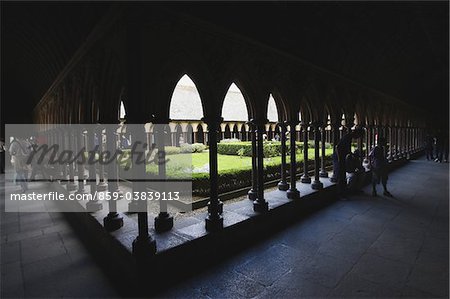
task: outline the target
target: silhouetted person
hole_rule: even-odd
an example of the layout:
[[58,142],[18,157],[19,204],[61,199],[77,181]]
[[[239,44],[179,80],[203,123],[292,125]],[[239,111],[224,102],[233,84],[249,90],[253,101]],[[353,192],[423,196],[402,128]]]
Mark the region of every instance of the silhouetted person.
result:
[[385,153],[384,147],[386,146],[386,142],[385,138],[381,137],[378,140],[377,144],[372,150],[369,155],[369,157],[372,173],[372,195],[377,197],[376,185],[381,182],[384,190],[383,195],[387,196],[392,197],[392,194],[387,190],[388,170],[387,168],[388,164]]
[[36,153],[39,147],[37,143],[33,142],[30,147],[32,154],[34,151],[35,155],[34,155],[31,161],[31,165],[32,169],[30,177],[30,181],[34,181],[37,174],[41,174],[42,178],[46,181],[49,177],[47,174],[46,168],[43,161],[39,163],[38,161],[38,157],[39,157]]
[[348,191],[355,193],[360,192],[361,187],[365,172],[364,168],[362,164],[361,155],[359,149],[355,149],[354,153],[349,153],[346,158],[346,169],[348,180]]
[[442,131],[439,131],[436,137],[436,151],[435,162],[439,162],[440,164],[443,160],[444,150],[444,143],[445,143],[444,139],[445,139]]
[[345,195],[347,189],[346,168],[345,161],[348,154],[351,153],[351,144],[353,139],[361,138],[364,134],[364,129],[358,128],[346,134],[345,134],[337,144],[336,147],[336,154],[335,158],[337,159],[337,163],[335,167],[337,166],[337,172],[338,195],[341,196]]
[[426,157],[428,161],[434,159],[433,154],[433,138],[432,136],[428,134],[425,139],[425,147]]
[[24,140],[19,138],[15,138],[10,145],[9,152],[11,156],[11,161],[14,167],[16,174],[16,183],[19,183],[22,189],[22,192],[26,192],[28,190],[28,186],[27,182],[28,178],[28,167],[26,163],[28,156],[29,152],[28,148],[28,144]]

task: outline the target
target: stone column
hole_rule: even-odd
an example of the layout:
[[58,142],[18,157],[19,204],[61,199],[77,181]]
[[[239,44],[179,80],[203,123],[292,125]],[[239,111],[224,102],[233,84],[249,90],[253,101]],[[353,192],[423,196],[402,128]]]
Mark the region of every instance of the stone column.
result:
[[419,145],[418,140],[418,129],[416,128],[414,128],[414,134],[415,148],[415,152],[419,151],[418,150]]
[[209,148],[210,193],[210,200],[208,204],[208,214],[205,220],[206,231],[213,231],[218,230],[223,228],[223,204],[220,200],[218,196],[218,182],[217,143],[218,131],[220,127],[220,123],[224,120],[218,117],[216,118],[204,118],[203,120],[208,126]]
[[391,162],[392,162],[393,158],[393,136],[392,127],[390,126],[388,126],[387,129],[389,133],[389,140],[388,138],[389,146],[389,152],[388,161]]
[[301,182],[304,183],[311,183],[311,179],[308,173],[308,123],[306,122],[302,122],[301,125],[303,132],[303,139],[304,144],[303,151],[304,156],[303,167],[303,174],[301,178]]
[[111,198],[108,203],[109,212],[103,220],[104,226],[107,231],[113,231],[118,229],[123,226],[123,218],[117,211],[117,202],[116,200],[120,198],[121,194],[118,183],[119,178],[118,165],[117,157],[114,155],[118,154],[116,128],[112,126],[108,126],[106,129],[106,143],[107,155],[104,156],[105,160],[109,161],[106,167],[108,182],[108,191]]
[[414,133],[414,129],[412,126],[410,129],[410,139],[411,153],[412,155],[415,151],[415,144]]
[[[56,133],[57,139],[61,149],[65,150],[67,149],[67,145],[66,134],[64,128],[59,127]],[[68,183],[68,164],[57,164],[60,169],[60,173],[61,177],[60,184],[63,185],[67,185]]]
[[[142,46],[141,42],[142,38],[142,25],[137,21],[137,17],[133,15],[133,11],[129,11],[126,17],[127,24],[126,33],[126,76],[128,85],[127,94],[129,105],[127,113],[127,123],[131,124],[131,133],[132,143],[131,158],[133,178],[142,179],[146,179],[146,167],[145,162],[139,161],[146,149],[145,142],[146,137],[144,125],[148,119],[149,111],[144,111],[145,103],[142,96],[142,86],[143,82],[142,73]],[[134,240],[132,244],[132,250],[134,257],[138,260],[147,260],[153,257],[156,252],[156,243],[149,233],[148,228],[148,222],[147,201],[138,200],[138,235]],[[132,187],[133,193],[146,191],[146,183],[134,180]]]
[[[96,160],[95,156],[97,152],[96,149],[94,139],[95,130],[90,126],[87,131],[87,138],[88,160],[88,173],[89,171],[88,183],[90,187],[90,193],[93,197],[96,192],[96,185],[97,181],[96,176],[96,166],[94,162]],[[98,211],[102,209],[102,204],[96,199],[92,198],[86,205],[86,209],[90,212],[94,212]]]
[[399,133],[397,125],[396,127],[395,125],[393,129],[394,131],[394,152],[395,152],[394,156],[394,160],[398,160],[400,158],[399,151]]
[[365,139],[366,148],[365,155],[366,159],[368,159],[371,148],[370,147],[370,138],[369,134],[370,130],[370,127],[367,123],[366,129],[366,133],[364,137]]
[[300,198],[300,193],[296,187],[296,168],[297,170],[296,161],[296,144],[295,146],[296,138],[296,130],[295,128],[298,122],[298,121],[295,120],[293,121],[288,122],[290,129],[290,187],[287,191],[287,197],[290,199],[296,199]]
[[278,189],[282,191],[286,191],[289,189],[289,185],[286,180],[286,131],[287,133],[286,123],[282,122],[279,122],[278,125],[280,129],[281,153],[281,166],[280,170],[281,174],[281,179],[279,183],[278,184]]
[[409,159],[411,149],[410,144],[410,129],[409,127],[405,127],[405,142],[406,154],[406,158]]
[[312,126],[314,130],[314,151],[315,155],[314,162],[314,180],[311,186],[313,188],[311,189],[319,190],[323,188],[323,184],[320,180],[319,172],[320,162],[320,158],[319,154],[320,150],[320,138],[321,140],[320,133],[320,123],[316,122],[315,121],[312,125]]
[[[166,180],[166,166],[165,161],[166,159],[164,143],[164,129],[165,125],[169,121],[154,120],[155,126],[154,124],[155,139],[158,151],[158,180]],[[167,208],[167,202],[162,200],[158,203],[160,203],[160,211],[158,215],[154,220],[155,232],[162,232],[169,231],[173,226],[173,217],[168,213]]]
[[407,134],[407,129],[406,127],[402,127],[403,144],[403,157],[406,158],[407,158],[408,153]]
[[[76,192],[76,193],[81,194],[83,194],[87,192],[85,188],[84,178],[85,174],[85,165],[84,158],[80,156],[77,161],[77,165],[78,165],[77,169],[78,171],[77,175],[78,179],[78,188]],[[83,135],[83,128],[80,126],[78,126],[76,131],[75,131],[77,147],[77,152],[83,151],[83,156],[86,152],[86,148],[84,142],[85,139]]]
[[[66,187],[67,187],[67,191],[73,191],[77,190],[77,185],[75,184],[74,175],[74,164],[73,162],[68,164],[69,172],[69,181]],[[73,130],[67,127],[68,129],[67,133],[68,141],[68,149],[71,151],[75,151],[74,140],[74,134]]]
[[[145,180],[146,176],[145,161],[141,160],[146,149],[144,121],[140,117],[133,120],[130,116],[130,123],[133,124],[126,129],[131,129],[132,144],[131,157],[133,182],[131,187],[134,195],[136,191],[140,194],[147,191]],[[138,218],[138,236],[133,240],[132,247],[133,255],[139,258],[148,258],[156,253],[156,242],[150,235],[148,229],[148,223],[147,200],[133,200],[137,202]]]
[[268,204],[264,197],[264,152],[263,135],[265,132],[265,125],[268,120],[259,120],[255,121],[257,133],[256,131],[257,138],[256,136],[257,142],[257,198],[253,204],[253,208],[255,212],[263,213],[268,211]]
[[362,137],[358,138],[357,142],[358,148],[360,152],[360,155],[364,154],[363,153],[363,142],[364,136],[360,136]]
[[97,191],[99,192],[106,191],[108,188],[105,178],[104,172],[105,172],[104,166],[102,162],[103,157],[102,153],[104,152],[103,135],[103,126],[99,126],[99,127],[96,133],[97,134],[98,146],[98,154],[100,163],[98,163],[99,183],[98,181],[97,187]]
[[404,140],[403,131],[403,127],[399,127],[398,129],[399,133],[399,158],[403,158],[404,156]]
[[336,146],[340,139],[339,140],[340,132],[339,127],[340,129],[339,123],[332,123],[331,128],[332,126],[332,133],[333,153],[333,171],[332,175],[330,179],[331,182],[336,183],[338,180],[338,175],[336,172],[336,165],[337,161],[336,152]]
[[324,124],[321,128],[322,131],[321,136],[321,169],[319,175],[321,177],[326,178],[328,177],[328,173],[325,168],[326,166],[326,146],[325,148],[326,142],[326,133],[327,135],[326,129],[326,125]]
[[256,200],[257,196],[257,161],[256,157],[257,155],[256,136],[256,128],[254,123],[250,121],[246,123],[249,125],[250,134],[251,134],[252,156],[252,186],[248,193],[248,198],[253,201]]

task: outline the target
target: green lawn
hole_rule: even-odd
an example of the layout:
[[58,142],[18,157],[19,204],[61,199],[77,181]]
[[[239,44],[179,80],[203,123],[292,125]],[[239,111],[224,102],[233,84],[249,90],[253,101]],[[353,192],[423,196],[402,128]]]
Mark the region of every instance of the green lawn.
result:
[[[174,173],[186,172],[186,169],[192,169],[193,173],[208,173],[209,153],[205,151],[201,153],[171,155],[167,156],[169,160],[167,167],[168,176],[169,174]],[[238,170],[251,169],[251,157],[242,157],[230,155],[222,155],[218,154],[218,164],[219,172],[235,169]],[[264,158],[264,165],[277,165],[281,164],[281,156],[268,158]],[[152,172],[156,172],[157,170],[156,165],[147,165],[147,171]],[[309,160],[314,160],[314,149],[309,149],[308,154]],[[296,160],[299,162],[303,161],[303,153],[297,153]],[[332,149],[326,149],[326,154],[327,156],[332,154]],[[287,162],[289,163],[291,157],[287,155]]]

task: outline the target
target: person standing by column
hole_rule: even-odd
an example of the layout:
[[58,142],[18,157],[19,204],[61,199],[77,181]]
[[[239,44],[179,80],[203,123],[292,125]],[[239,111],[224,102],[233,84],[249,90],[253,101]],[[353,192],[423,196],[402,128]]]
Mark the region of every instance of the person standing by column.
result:
[[433,139],[431,135],[427,134],[425,141],[425,145],[426,159],[429,161],[434,159],[433,154]]
[[387,167],[388,163],[386,158],[385,153],[384,147],[386,146],[386,139],[383,137],[379,137],[377,144],[372,150],[369,155],[370,166],[372,171],[372,195],[377,197],[376,185],[381,182],[384,190],[383,195],[390,197],[393,197],[391,193],[387,189],[387,179],[388,181]]
[[9,153],[12,157],[11,161],[14,167],[16,174],[16,183],[19,183],[23,192],[26,192],[28,189],[28,174],[27,176],[28,171],[28,167],[26,163],[27,158],[29,153],[26,145],[24,139],[20,138],[15,138],[12,142],[9,149]]

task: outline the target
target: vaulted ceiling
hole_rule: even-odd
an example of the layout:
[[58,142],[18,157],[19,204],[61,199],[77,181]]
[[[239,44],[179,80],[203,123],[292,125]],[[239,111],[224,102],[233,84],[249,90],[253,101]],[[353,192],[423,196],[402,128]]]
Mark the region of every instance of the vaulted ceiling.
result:
[[[238,34],[258,41],[363,84],[383,91],[426,111],[434,113],[442,120],[448,120],[448,24],[448,2],[295,2],[277,2],[253,2],[239,3],[235,2],[159,3],[149,3],[145,5],[165,8],[201,19]],[[110,5],[105,2],[2,2],[2,115],[9,116],[18,100],[31,106],[37,102]],[[6,122],[20,122],[18,116],[5,118]],[[143,5],[135,3],[123,5]]]

